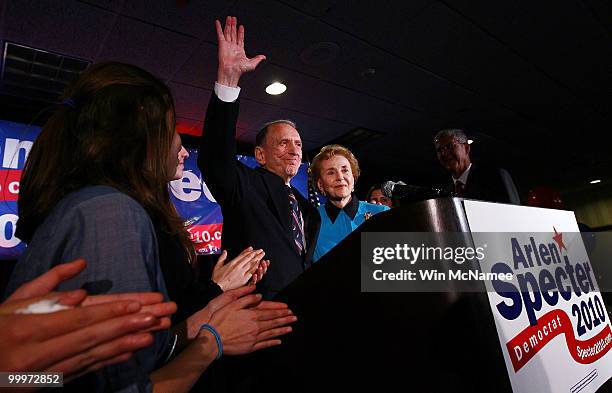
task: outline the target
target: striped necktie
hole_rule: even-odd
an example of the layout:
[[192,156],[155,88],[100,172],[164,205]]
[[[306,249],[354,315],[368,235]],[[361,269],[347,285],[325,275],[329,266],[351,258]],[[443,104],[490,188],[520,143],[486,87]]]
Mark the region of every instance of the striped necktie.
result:
[[292,232],[294,242],[297,250],[300,255],[304,252],[304,240],[303,221],[302,216],[300,212],[298,203],[296,198],[291,187],[286,187],[290,205],[290,209]]

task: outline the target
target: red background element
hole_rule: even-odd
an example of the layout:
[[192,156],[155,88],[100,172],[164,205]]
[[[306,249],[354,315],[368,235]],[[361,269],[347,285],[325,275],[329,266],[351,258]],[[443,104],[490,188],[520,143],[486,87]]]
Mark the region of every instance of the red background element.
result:
[[[589,364],[594,362],[599,359],[607,353],[612,345],[611,343],[598,353],[584,358],[579,357],[576,346],[580,345],[583,349],[592,346],[612,332],[608,322],[597,335],[587,340],[582,341],[577,339],[574,335],[573,326],[567,314],[564,311],[556,309],[549,312],[538,319],[537,325],[528,327],[521,332],[506,344],[515,372],[521,368],[554,338],[558,335],[564,333],[568,349],[573,359],[577,362],[583,364]],[[523,357],[519,360],[514,350],[514,346],[519,346],[523,351],[523,342],[529,342],[529,338],[533,335],[537,335],[538,331],[551,322],[557,319],[558,316],[561,323],[555,330],[544,336],[542,340],[538,340],[538,344],[534,347],[529,349],[529,352],[523,352]]]

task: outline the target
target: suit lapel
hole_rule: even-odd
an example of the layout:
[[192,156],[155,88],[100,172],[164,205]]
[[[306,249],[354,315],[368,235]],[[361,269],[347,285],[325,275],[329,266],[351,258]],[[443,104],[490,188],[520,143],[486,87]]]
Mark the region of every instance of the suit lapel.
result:
[[[260,167],[258,170],[262,173],[262,177],[275,210],[275,215],[285,230],[286,238],[297,255],[298,252],[294,244],[292,232],[292,218],[290,214],[290,205],[285,186],[281,178],[274,174]],[[319,220],[319,214],[301,194],[297,189],[293,188],[304,222],[304,233],[306,245],[306,259],[311,260],[320,225],[316,220]]]
[[479,175],[480,175],[478,166],[477,166],[472,163],[468,177],[465,189],[466,196],[473,199],[482,199],[481,195],[482,193],[481,186],[479,180]]
[[317,210],[304,198],[301,195],[296,189],[295,191],[302,214],[304,220],[306,248],[306,261],[311,261],[320,227],[320,216]]
[[452,177],[448,182],[442,185],[442,188],[447,195],[452,195],[453,192],[454,194],[455,189],[453,179],[452,181]]
[[261,173],[270,198],[274,207],[276,217],[288,234],[291,233],[291,221],[289,200],[281,178],[274,174],[262,168],[257,168]]

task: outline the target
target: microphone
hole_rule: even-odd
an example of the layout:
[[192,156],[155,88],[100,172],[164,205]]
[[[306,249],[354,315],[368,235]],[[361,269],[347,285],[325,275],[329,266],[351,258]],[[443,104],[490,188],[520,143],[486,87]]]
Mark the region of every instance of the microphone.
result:
[[416,200],[417,199],[429,199],[439,197],[453,196],[445,192],[441,188],[425,187],[405,184],[404,182],[385,181],[381,186],[382,194],[390,198],[398,198],[402,199],[404,198]]

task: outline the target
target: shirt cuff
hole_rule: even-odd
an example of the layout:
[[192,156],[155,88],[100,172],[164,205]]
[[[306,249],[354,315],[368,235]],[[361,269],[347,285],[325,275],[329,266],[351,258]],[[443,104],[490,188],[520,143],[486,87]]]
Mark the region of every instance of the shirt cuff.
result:
[[233,102],[237,100],[240,92],[240,87],[231,87],[220,84],[217,82],[215,82],[214,89],[215,94],[221,101],[228,102]]

